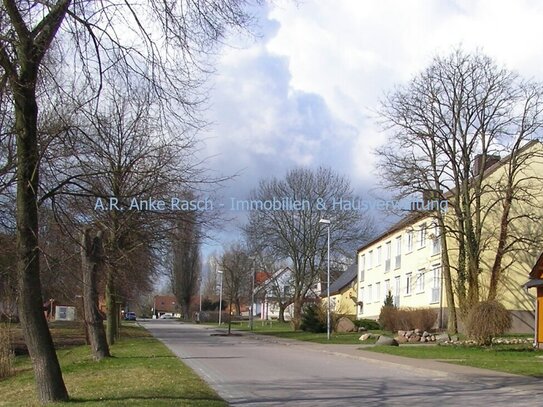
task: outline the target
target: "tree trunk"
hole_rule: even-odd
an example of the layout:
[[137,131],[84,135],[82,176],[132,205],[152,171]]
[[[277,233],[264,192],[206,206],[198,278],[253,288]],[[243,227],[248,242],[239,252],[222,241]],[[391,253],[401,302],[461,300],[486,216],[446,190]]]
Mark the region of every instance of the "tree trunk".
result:
[[84,233],[82,243],[82,260],[83,282],[83,297],[85,321],[85,325],[89,336],[92,353],[95,360],[99,360],[111,356],[106,338],[102,317],[99,311],[98,304],[97,275],[103,271],[103,256],[102,233],[98,232],[97,236],[92,240],[89,228]]
[[19,313],[22,329],[34,369],[38,398],[43,403],[68,400],[68,396],[50,332],[43,311],[43,307],[40,276],[38,238],[38,199],[39,157],[37,133],[37,122],[38,110],[34,88],[35,82],[31,79],[24,80],[26,62],[21,54],[21,70],[20,81],[14,90],[17,150],[17,209],[16,213],[17,227],[17,268],[19,296]]
[[285,321],[284,315],[286,307],[283,303],[279,303],[279,310],[278,321],[284,323]]
[[115,301],[115,291],[113,273],[110,267],[107,272],[106,293],[106,335],[107,341],[110,346],[114,344],[117,336],[117,309]]
[[300,328],[301,324],[301,318],[303,301],[301,297],[296,297],[294,298],[293,307],[293,315],[292,322],[293,328],[294,330],[298,330]]

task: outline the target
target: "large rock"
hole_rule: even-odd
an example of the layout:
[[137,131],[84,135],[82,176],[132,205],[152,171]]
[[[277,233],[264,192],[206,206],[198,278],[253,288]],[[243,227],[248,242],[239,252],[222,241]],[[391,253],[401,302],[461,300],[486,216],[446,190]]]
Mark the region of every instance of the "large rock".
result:
[[381,335],[378,339],[376,343],[376,345],[391,346],[399,346],[399,344],[395,339]]
[[419,342],[420,342],[421,338],[421,337],[415,334],[410,337],[409,336],[408,342],[412,343]]
[[446,333],[442,333],[438,335],[436,335],[436,342],[441,343],[449,341],[450,339],[449,335]]
[[408,342],[408,339],[404,336],[398,336],[394,338],[399,344]]
[[345,317],[341,317],[337,323],[336,326],[336,332],[341,333],[352,332],[356,332],[357,330],[356,326],[354,324],[349,318]]
[[374,336],[370,333],[366,333],[366,334],[361,335],[359,338],[360,341],[364,341],[368,339],[373,337]]

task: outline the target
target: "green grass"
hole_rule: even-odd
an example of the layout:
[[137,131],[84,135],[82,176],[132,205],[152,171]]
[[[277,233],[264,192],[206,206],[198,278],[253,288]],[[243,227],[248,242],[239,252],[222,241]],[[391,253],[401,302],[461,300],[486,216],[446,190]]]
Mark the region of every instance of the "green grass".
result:
[[534,350],[531,345],[495,345],[489,348],[465,346],[454,346],[450,345],[442,346],[429,346],[404,346],[396,347],[376,346],[365,350],[415,358],[440,360],[446,362],[522,375],[538,377],[543,377],[543,352]]
[[[358,339],[364,333],[332,333],[330,340],[327,340],[327,333],[313,333],[301,331],[293,331],[292,327],[290,323],[283,323],[275,321],[263,323],[260,321],[255,321],[253,327],[253,332],[259,334],[304,341],[325,344],[371,344],[375,342],[375,338],[363,342]],[[249,326],[247,320],[240,323],[232,324],[232,330],[243,331],[249,331]],[[369,331],[373,333],[382,334],[382,331]],[[227,323],[222,325],[223,330],[228,327]],[[210,324],[216,326],[218,324]]]
[[[59,357],[66,385],[71,398],[71,404],[80,404],[86,406],[202,406],[227,406],[225,402],[193,372],[176,357],[160,342],[152,337],[142,328],[132,325],[122,327],[123,338],[110,349],[114,357],[98,362],[92,360],[88,346],[77,346],[58,350]],[[15,362],[16,374],[0,382],[0,406],[39,406],[35,394],[33,374],[28,357],[17,357]],[[64,405],[60,403],[51,405]]]

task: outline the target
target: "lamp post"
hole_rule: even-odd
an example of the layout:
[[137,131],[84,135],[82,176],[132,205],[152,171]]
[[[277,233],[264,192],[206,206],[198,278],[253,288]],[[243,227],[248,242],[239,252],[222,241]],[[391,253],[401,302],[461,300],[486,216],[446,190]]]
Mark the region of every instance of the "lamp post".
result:
[[330,325],[331,308],[330,289],[330,225],[331,221],[328,219],[319,219],[319,223],[327,225],[327,340],[330,340],[330,330],[331,332]]
[[251,293],[251,297],[250,316],[249,321],[250,331],[253,331],[254,321],[254,310],[255,300],[254,296],[255,288],[255,278],[256,268],[255,266],[256,260],[253,256],[252,261],[253,259],[252,270],[252,278]]
[[219,304],[219,315],[218,320],[219,326],[221,325],[222,309],[222,301],[223,281],[223,271],[221,270],[217,270],[218,275],[219,273],[220,279],[220,285]]

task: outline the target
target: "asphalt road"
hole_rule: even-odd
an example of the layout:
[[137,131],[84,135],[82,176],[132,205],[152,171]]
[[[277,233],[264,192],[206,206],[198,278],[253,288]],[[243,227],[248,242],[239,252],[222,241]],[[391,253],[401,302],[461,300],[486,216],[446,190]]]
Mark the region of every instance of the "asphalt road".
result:
[[543,406],[543,391],[539,382],[534,379],[460,367],[448,369],[449,365],[437,363],[424,365],[424,362],[405,364],[389,356],[360,357],[355,345],[318,345],[251,336],[217,336],[221,331],[209,327],[157,320],[141,323],[207,382],[232,406],[417,406]]

